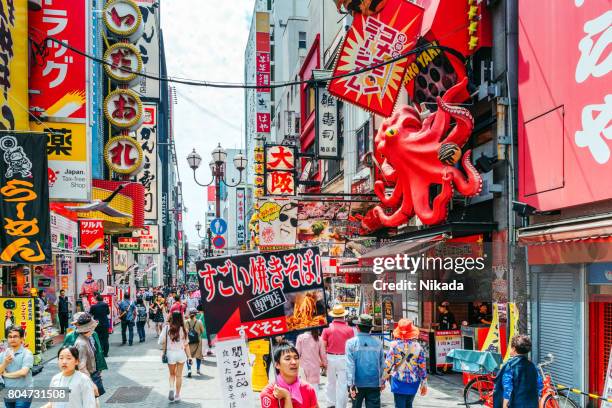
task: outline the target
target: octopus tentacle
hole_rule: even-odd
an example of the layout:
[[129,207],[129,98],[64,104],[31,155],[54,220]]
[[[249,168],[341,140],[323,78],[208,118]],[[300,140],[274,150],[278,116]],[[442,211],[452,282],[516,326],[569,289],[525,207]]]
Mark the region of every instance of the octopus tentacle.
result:
[[471,134],[474,124],[473,118],[469,111],[462,107],[448,105],[445,101],[438,97],[438,105],[440,109],[446,112],[456,120],[456,124],[448,136],[443,141],[449,143],[454,143],[460,146],[464,145]]
[[399,206],[401,200],[403,195],[403,189],[401,184],[396,184],[390,196],[387,196],[385,189],[385,183],[379,180],[375,182],[374,190],[376,195],[384,206],[393,208]]
[[482,177],[473,165],[471,161],[471,156],[472,150],[467,150],[462,159],[462,166],[467,174],[467,178],[456,168],[452,168],[453,183],[459,192],[466,197],[472,197],[478,195],[482,191],[483,183]]
[[451,175],[444,177],[441,192],[434,198],[431,208],[429,204],[429,195],[423,192],[429,190],[426,188],[419,190],[418,195],[415,200],[415,211],[421,221],[427,225],[432,225],[445,221],[448,211],[447,205],[453,194],[453,189],[451,179]]

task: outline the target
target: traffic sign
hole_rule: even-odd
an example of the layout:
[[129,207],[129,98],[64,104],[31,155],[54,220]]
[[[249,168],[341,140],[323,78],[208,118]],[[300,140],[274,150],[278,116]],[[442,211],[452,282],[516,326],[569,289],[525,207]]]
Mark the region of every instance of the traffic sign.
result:
[[216,235],[224,235],[227,230],[227,223],[224,219],[220,218],[216,218],[211,221],[210,228],[212,233]]
[[217,249],[222,249],[225,245],[226,242],[225,241],[224,237],[220,235],[216,235],[212,240],[213,246]]

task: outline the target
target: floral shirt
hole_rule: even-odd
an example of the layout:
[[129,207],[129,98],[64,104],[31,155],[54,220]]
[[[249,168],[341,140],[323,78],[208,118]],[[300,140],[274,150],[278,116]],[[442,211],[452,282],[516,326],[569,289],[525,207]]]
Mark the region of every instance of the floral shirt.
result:
[[385,364],[385,371],[391,374],[392,377],[402,382],[411,383],[419,382],[427,377],[426,366],[426,360],[424,351],[420,344],[415,340],[396,340],[391,343],[386,355]]

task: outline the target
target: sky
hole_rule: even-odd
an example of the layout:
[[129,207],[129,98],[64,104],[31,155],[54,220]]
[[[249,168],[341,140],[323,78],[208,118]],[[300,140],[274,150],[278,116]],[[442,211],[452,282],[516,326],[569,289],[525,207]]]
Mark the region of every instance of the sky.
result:
[[[244,55],[254,4],[253,0],[229,1],[176,0],[161,2],[161,26],[163,31],[168,76],[211,81],[244,82]],[[244,110],[244,89],[217,89],[174,84],[179,102],[175,106],[175,123],[174,132],[178,165],[186,212],[183,216],[183,227],[191,248],[196,248],[200,240],[194,225],[198,222],[204,224],[206,201],[206,189],[195,184],[192,171],[187,164],[186,157],[194,148],[202,158],[202,163],[196,173],[200,183],[210,183],[211,175],[208,167],[212,151],[220,142],[223,148],[243,148]]]

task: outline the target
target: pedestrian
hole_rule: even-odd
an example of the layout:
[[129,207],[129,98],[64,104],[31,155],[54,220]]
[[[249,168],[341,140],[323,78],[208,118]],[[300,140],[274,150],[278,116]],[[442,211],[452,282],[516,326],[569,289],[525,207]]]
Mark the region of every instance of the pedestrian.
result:
[[169,374],[169,390],[168,399],[171,401],[179,401],[182,384],[182,373],[185,362],[190,358],[190,350],[188,342],[188,337],[182,313],[177,311],[171,314],[169,321],[164,327],[157,343],[163,346],[164,353],[162,359],[168,364]]
[[300,356],[300,363],[303,373],[302,379],[313,387],[318,395],[319,390],[321,369],[327,367],[327,359],[324,347],[323,342],[320,338],[320,333],[318,329],[315,329],[301,334],[297,337],[296,348]]
[[65,296],[65,290],[62,289],[58,298],[57,304],[58,312],[58,316],[60,327],[60,334],[65,334],[68,326],[69,314],[69,301],[67,296]]
[[[133,346],[134,326],[135,325],[136,309],[134,303],[130,299],[130,295],[126,292],[124,295],[124,299],[118,304],[119,310],[121,323],[122,345],[124,345],[129,341],[129,346]],[[126,336],[126,329],[129,333],[129,340]]]
[[323,329],[322,338],[327,355],[328,366],[327,367],[327,401],[329,406],[342,407],[346,407],[348,401],[345,352],[346,342],[354,336],[354,329],[348,326],[345,317],[348,313],[342,304],[336,304],[328,315],[334,319],[328,328]]
[[281,341],[274,350],[273,358],[276,376],[275,382],[266,386],[260,394],[261,408],[318,408],[318,404],[316,394],[314,388],[306,382],[299,381],[300,354],[297,349],[290,343],[285,341]]
[[202,335],[204,332],[204,327],[200,320],[196,318],[198,313],[196,309],[189,309],[189,318],[186,323],[185,327],[188,335],[188,340],[191,358],[187,361],[188,375],[189,379],[192,375],[192,359],[196,359],[196,366],[197,374],[201,375],[200,369],[203,358]]
[[[6,390],[29,388],[33,387],[32,369],[34,360],[32,352],[24,346],[24,342],[25,332],[23,328],[16,326],[11,326],[6,331],[8,347],[4,352],[0,353],[0,374],[4,382],[5,389],[4,393],[6,396]],[[5,408],[29,408],[31,404],[31,400],[27,399],[20,399],[9,401],[5,399]]]
[[157,293],[156,298],[149,309],[149,317],[155,324],[156,331],[158,338],[160,334],[165,320],[164,316],[165,310],[165,301],[161,293]]
[[61,347],[58,352],[58,365],[61,372],[52,377],[49,388],[69,388],[68,402],[49,402],[41,408],[96,408],[95,387],[89,376],[86,375],[76,369],[79,363],[79,353],[77,347]]
[[[102,345],[99,339],[98,333],[94,331],[91,337],[93,340],[95,352],[96,367],[100,371],[108,369],[104,354]],[[70,333],[66,335],[63,342],[62,347],[69,347],[74,345],[79,336],[78,330],[75,330]],[[73,320],[71,323],[76,327],[77,323],[79,319],[85,312],[78,312],[73,316]]]
[[543,387],[543,380],[535,364],[528,359],[528,355],[532,348],[532,344],[530,338],[526,335],[516,335],[511,339],[510,350],[511,357],[502,367],[495,380],[494,394],[494,408],[537,408],[539,403],[539,396],[541,395]]
[[456,330],[457,326],[454,314],[450,312],[449,307],[449,302],[445,301],[438,305],[438,317],[437,322],[438,330]]
[[364,401],[366,408],[381,408],[380,394],[384,387],[385,382],[383,378],[385,357],[383,350],[382,343],[377,339],[369,334],[373,326],[373,317],[367,314],[362,314],[356,324],[358,331],[357,336],[347,341],[346,346],[347,372],[347,382],[352,403],[352,408],[362,408]]
[[176,311],[178,311],[183,315],[185,315],[187,307],[186,304],[181,301],[181,298],[179,294],[175,294],[173,298],[173,302],[169,310],[169,314],[171,314]]
[[400,319],[393,333],[395,340],[391,342],[386,356],[384,380],[389,379],[395,403],[395,408],[412,408],[414,399],[420,386],[422,396],[426,395],[427,391],[427,377],[425,353],[417,339],[419,334],[419,330],[413,323],[413,321],[406,319]]
[[148,313],[142,297],[138,297],[136,304],[136,323],[137,331],[139,338],[139,342],[141,343],[145,342],[145,326],[147,322],[148,318]]
[[102,368],[98,367],[96,356],[96,343],[92,337],[98,324],[88,312],[79,313],[78,319],[74,322],[78,336],[74,344],[79,353],[79,357],[78,370],[84,374],[88,375],[91,379],[95,386],[94,389],[97,397],[104,395],[105,391],[103,384],[101,372]]
[[110,322],[109,318],[110,312],[110,307],[104,300],[102,295],[98,294],[96,297],[96,303],[90,307],[90,313],[98,323],[95,329],[97,335],[101,346],[104,357],[108,357],[109,347],[109,334]]

